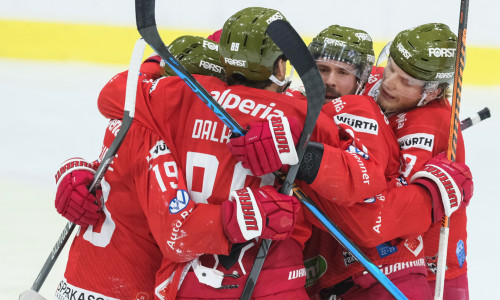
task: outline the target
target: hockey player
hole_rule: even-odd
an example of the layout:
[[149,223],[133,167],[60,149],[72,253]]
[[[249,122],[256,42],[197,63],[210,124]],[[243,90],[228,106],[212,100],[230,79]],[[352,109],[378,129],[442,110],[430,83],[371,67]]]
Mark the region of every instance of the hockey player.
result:
[[[179,176],[178,163],[162,137],[134,121],[112,165],[101,182],[102,192],[98,190],[96,197],[88,192],[87,187],[91,180],[96,164],[89,164],[80,159],[74,159],[64,163],[56,177],[58,186],[55,203],[58,212],[71,221],[81,226],[71,246],[64,278],[56,290],[56,299],[151,299],[155,297],[156,277],[163,282],[169,277],[161,278],[158,271],[161,265],[164,272],[174,273],[176,265],[161,264],[164,256],[159,245],[175,245],[178,225],[183,223],[187,213],[194,205],[186,193],[185,180]],[[215,72],[220,68],[217,45],[200,37],[184,36],[173,41],[168,49],[192,72],[223,77],[221,72]],[[151,56],[141,66],[141,81],[152,81],[164,74],[173,71],[160,67],[160,56]],[[109,147],[121,125],[121,121],[116,119],[110,121],[105,133],[101,158]],[[227,244],[211,243],[202,251],[220,253],[227,251]],[[217,232],[213,231],[210,236],[190,236],[179,240],[179,244],[193,238],[197,242],[202,238],[217,239]],[[177,261],[189,260],[191,253],[184,254],[179,250]],[[206,229],[221,226],[220,222],[213,224],[196,224]],[[178,275],[186,265],[179,264]],[[164,238],[171,237],[170,244]],[[186,224],[183,228],[193,225]]]
[[[457,38],[447,25],[439,23],[430,23],[400,32],[391,43],[386,68],[376,68],[370,78],[366,92],[376,98],[377,102],[385,112],[396,135],[400,146],[402,166],[400,171],[407,181],[433,156],[447,150],[451,110],[448,98],[450,85],[453,83]],[[450,219],[450,233],[446,266],[447,266],[444,290],[444,299],[469,299],[466,256],[467,252],[466,209],[462,208],[455,212]],[[440,223],[435,223],[424,235],[425,254],[431,290],[434,292],[436,267],[439,239],[439,231]],[[463,138],[459,129],[456,152],[456,162],[464,162],[465,158]]]
[[[152,210],[150,216],[138,218],[145,219],[164,259],[157,274],[156,297],[171,299],[174,294],[180,299],[205,298],[239,298],[257,250],[255,237],[269,238],[277,241],[270,249],[270,258],[264,266],[262,276],[268,279],[257,285],[253,295],[257,298],[275,298],[308,299],[304,287],[305,280],[302,256],[302,245],[309,236],[309,226],[305,224],[293,197],[279,194],[269,184],[274,183],[274,176],[254,177],[231,157],[226,147],[230,132],[223,124],[192,92],[180,78],[173,76],[154,81],[142,80],[136,102],[135,124],[158,135],[163,141],[146,145],[151,147],[147,156],[133,159],[128,155],[117,154],[124,159],[115,161],[113,168],[116,179],[125,172],[119,172],[118,162],[149,161],[167,153],[180,162],[175,169],[171,162],[138,166],[122,166],[142,174],[148,173],[149,179],[139,186],[127,184],[122,191],[145,197],[144,208]],[[276,122],[282,122],[284,114],[295,116],[303,122],[305,107],[304,102],[279,93],[283,90],[286,64],[281,50],[264,34],[269,21],[283,17],[278,11],[260,8],[247,8],[237,13],[226,22],[222,34],[224,44],[219,46],[230,85],[214,77],[195,76],[232,114],[243,125],[255,119],[276,118]],[[99,107],[104,114],[112,119],[121,117],[126,73],[116,75],[104,88],[99,99]],[[181,178],[185,178],[190,198],[180,190],[175,197],[159,194],[157,190],[181,189]],[[117,198],[114,213],[119,214],[123,208]],[[227,201],[232,191],[237,191],[233,201]],[[130,234],[141,236],[138,228]],[[173,177],[180,173],[177,184]],[[240,189],[248,185],[253,189]],[[136,182],[132,177],[127,183]],[[324,117],[323,122],[332,122]],[[106,206],[111,205],[108,198]]]
[[[356,204],[356,194],[352,194],[351,203],[339,201],[336,196],[343,192],[339,191],[343,178],[332,176],[338,163],[330,153],[332,149],[326,145],[318,146],[309,145],[305,156],[311,155],[301,167],[298,177],[311,185],[302,187],[311,196],[316,192],[320,200],[319,205],[351,236],[362,245],[366,247],[366,251],[376,264],[385,265],[389,268],[399,288],[410,297],[424,299],[430,297],[430,291],[426,283],[421,239],[415,238],[418,234],[424,232],[430,224],[429,202],[419,202],[426,198],[418,188],[404,189],[389,189],[383,194],[366,200],[373,203]],[[384,117],[371,97],[362,96],[345,96],[362,90],[374,61],[371,39],[365,32],[334,25],[321,32],[313,41],[310,46],[311,53],[316,60],[330,96],[343,96],[332,101],[327,99],[323,112],[332,115],[337,125],[349,138],[351,149],[361,157],[368,158],[364,163],[375,162],[384,172],[381,179],[390,181],[397,176],[399,165],[399,153],[394,136]],[[348,253],[337,247],[335,242],[325,233],[315,231],[305,254],[312,268],[319,265],[319,259],[326,259],[329,271],[312,290],[312,295],[319,289],[339,284],[327,293],[339,295],[349,290],[350,298],[355,295],[364,296],[382,291],[379,297],[390,296],[375,281],[370,275],[363,274],[359,264]],[[415,201],[404,201],[397,209],[393,208],[383,215],[395,217],[394,211],[401,213],[392,222],[396,225],[403,225],[398,218],[405,213],[418,224],[387,232],[387,228],[391,228],[388,221],[384,227],[380,219],[382,208],[387,199],[396,199],[402,195],[408,195],[408,191],[413,191]],[[257,148],[240,138],[231,140],[230,145],[237,149],[232,152],[253,172],[261,172],[261,165],[280,165],[280,162],[267,162],[274,157],[268,153],[260,155],[258,159],[250,159],[245,150],[250,147]],[[433,197],[434,205],[442,205],[440,197]],[[375,124],[376,131],[369,132],[367,124]],[[411,235],[415,237],[393,240],[402,235]],[[399,267],[393,272],[393,266],[402,264],[409,267]],[[440,164],[445,163],[436,159],[433,163]],[[309,285],[315,280],[310,278]],[[258,139],[252,142],[258,144]]]

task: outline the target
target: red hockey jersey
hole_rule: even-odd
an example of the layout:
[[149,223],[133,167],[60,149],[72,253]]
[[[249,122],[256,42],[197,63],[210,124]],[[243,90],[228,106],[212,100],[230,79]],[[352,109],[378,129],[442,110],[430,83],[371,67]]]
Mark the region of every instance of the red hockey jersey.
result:
[[[137,96],[135,122],[157,133],[162,137],[172,136],[172,142],[167,145],[175,145],[171,152],[181,164],[190,198],[200,206],[213,207],[228,199],[230,191],[246,186],[254,187],[273,183],[274,179],[272,175],[254,177],[231,157],[225,145],[230,137],[230,131],[178,77],[169,77],[155,81],[145,80],[140,84]],[[306,104],[303,100],[280,94],[241,86],[229,86],[214,77],[194,76],[228,112],[244,127],[252,121],[265,119],[274,115],[296,116],[301,123],[305,120]],[[303,285],[305,278],[300,251],[311,233],[308,224],[299,222],[290,240],[273,243],[261,275],[270,274],[271,283],[256,288],[255,294],[264,296],[279,292],[281,287],[289,288]],[[344,186],[336,186],[339,192],[346,186],[360,186],[352,192],[363,194],[363,186],[355,182],[364,179],[358,156],[339,148],[342,143],[335,123],[326,114],[321,114],[318,120],[318,124],[311,139],[335,147],[339,163],[330,171],[345,182]],[[236,272],[240,278],[236,279],[225,277],[223,284],[233,286],[244,283],[246,273],[253,262],[257,248],[251,243],[239,251],[245,253],[237,258],[238,264],[233,263],[223,268],[217,256],[204,255],[199,258],[204,266],[210,266],[226,273]],[[108,118],[121,118],[124,96],[126,72],[114,77],[103,90],[99,98],[99,110]],[[196,229],[183,230],[185,220],[177,230],[186,234],[176,237],[176,247],[184,247],[183,254],[190,248],[195,256],[201,253],[213,253],[206,250],[205,240],[201,237],[210,237],[213,244],[219,244],[221,248],[228,243],[225,238],[211,235]],[[220,219],[220,211],[214,208],[212,213],[194,215],[197,206],[188,218],[195,225],[197,218],[202,226],[211,220]],[[190,285],[188,290],[182,286],[178,293],[185,297],[199,295]],[[163,260],[177,260],[179,255],[167,252]],[[339,201],[352,201],[353,196],[340,193]],[[203,292],[214,298],[220,290],[210,289]],[[370,185],[371,189],[382,190],[385,186],[385,180],[381,180],[383,186]],[[233,291],[235,295],[241,292],[241,288],[225,290],[224,295]],[[193,243],[180,243],[178,238],[193,237],[185,240]],[[356,170],[362,176],[350,176],[351,170]],[[188,272],[185,279],[189,283],[193,272]],[[169,245],[167,239],[167,245],[159,243],[160,249]],[[218,254],[228,254],[227,250]],[[361,196],[353,198],[362,200]],[[207,288],[203,284],[199,288]]]
[[[451,115],[451,108],[449,102],[445,101],[432,101],[427,104],[404,113],[389,117],[390,124],[397,137],[400,146],[401,160],[401,173],[408,182],[415,172],[419,171],[430,158],[447,150]],[[466,225],[467,221],[466,208],[461,208],[450,217],[450,230],[447,263],[446,279],[457,277],[467,272],[467,263],[466,259],[467,247],[467,236]],[[429,280],[435,280],[436,265],[439,240],[439,233],[440,223],[434,225],[424,234],[425,253],[428,270]],[[364,93],[376,96],[384,68],[378,67],[373,70]],[[465,162],[465,152],[462,134],[459,130],[457,142],[456,157],[457,162]]]

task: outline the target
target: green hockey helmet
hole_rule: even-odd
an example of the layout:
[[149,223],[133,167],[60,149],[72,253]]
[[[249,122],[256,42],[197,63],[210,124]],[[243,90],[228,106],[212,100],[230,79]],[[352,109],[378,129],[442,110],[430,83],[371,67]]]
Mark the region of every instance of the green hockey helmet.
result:
[[372,39],[365,31],[337,25],[331,25],[318,34],[309,45],[309,50],[315,60],[332,60],[351,64],[356,67],[354,75],[363,83],[367,81],[375,61]]
[[273,67],[275,62],[283,53],[267,34],[266,31],[269,24],[276,19],[281,19],[286,20],[280,12],[272,9],[257,7],[250,7],[241,10],[230,17],[225,23],[222,30],[219,47],[220,60],[225,69],[227,77],[238,74],[251,81],[264,81],[269,79],[273,73]]
[[390,47],[390,56],[397,65],[406,73],[416,79],[431,82],[452,84],[455,70],[455,55],[457,44],[457,38],[447,25],[440,23],[428,23],[417,27],[400,32],[393,41]]
[[[192,74],[197,74],[217,77],[223,80],[225,79],[225,73],[223,68],[220,63],[218,51],[218,44],[202,37],[185,35],[177,38],[169,45],[168,49],[171,53],[188,72]],[[177,74],[166,64],[164,67],[166,75],[172,76]]]

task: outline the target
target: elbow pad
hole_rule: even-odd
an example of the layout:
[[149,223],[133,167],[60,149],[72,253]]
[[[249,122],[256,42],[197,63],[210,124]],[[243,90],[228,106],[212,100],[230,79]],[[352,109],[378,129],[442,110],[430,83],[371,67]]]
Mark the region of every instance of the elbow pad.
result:
[[304,181],[308,184],[311,184],[315,180],[319,170],[323,156],[324,148],[323,144],[314,142],[308,142],[307,146],[296,177],[298,179]]

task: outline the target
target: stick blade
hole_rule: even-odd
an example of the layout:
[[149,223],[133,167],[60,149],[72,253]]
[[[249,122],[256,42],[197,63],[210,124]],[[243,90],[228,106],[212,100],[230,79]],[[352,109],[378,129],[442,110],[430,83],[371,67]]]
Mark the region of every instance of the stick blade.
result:
[[48,300],[35,291],[30,289],[31,290],[26,290],[19,296],[19,300]]

